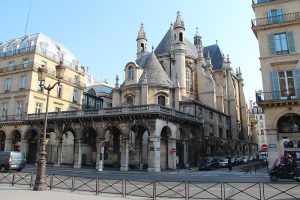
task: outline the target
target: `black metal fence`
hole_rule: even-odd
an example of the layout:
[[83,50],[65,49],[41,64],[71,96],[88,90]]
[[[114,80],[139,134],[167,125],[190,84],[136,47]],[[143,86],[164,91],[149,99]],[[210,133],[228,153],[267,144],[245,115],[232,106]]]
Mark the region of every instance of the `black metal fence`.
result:
[[[101,193],[107,193],[122,197],[130,196],[139,197],[150,199],[158,199],[162,198],[177,199],[219,199],[224,200],[245,199],[249,200],[253,199],[260,200],[293,199],[300,199],[300,183],[296,182],[281,182],[271,183],[249,182],[222,182],[186,181],[179,182],[159,181],[141,181],[119,180],[95,178],[91,178],[70,176],[64,176],[51,174],[46,177],[47,186],[49,190],[62,190],[74,192],[77,191],[91,193],[98,195]],[[31,173],[24,173],[10,172],[8,173],[0,173],[0,184],[8,184],[14,186],[16,185],[33,187],[34,183],[35,175]]]

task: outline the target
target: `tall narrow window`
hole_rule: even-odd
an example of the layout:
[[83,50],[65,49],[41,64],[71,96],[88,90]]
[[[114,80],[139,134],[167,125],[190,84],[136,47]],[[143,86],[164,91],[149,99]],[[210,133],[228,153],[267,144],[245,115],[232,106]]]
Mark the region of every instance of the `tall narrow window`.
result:
[[192,76],[192,72],[191,68],[187,67],[186,68],[186,83],[187,91],[193,91],[193,85]]
[[23,59],[22,64],[23,68],[27,68],[29,65],[29,59]]
[[23,102],[21,101],[17,101],[16,104],[16,114],[17,116],[21,116],[23,111]]
[[20,78],[19,89],[21,90],[25,90],[27,82],[27,76],[21,76]]
[[179,34],[179,41],[183,42],[183,33],[181,31]]
[[144,52],[145,50],[144,43],[141,43],[141,52]]
[[1,114],[3,119],[6,119],[8,114],[8,103],[2,103],[2,113]]
[[5,85],[5,92],[7,92],[11,91],[12,85],[12,80],[13,79],[9,78],[7,80],[6,78]]
[[161,95],[159,95],[158,98],[158,104],[162,106],[165,106],[166,105],[166,101],[165,96]]
[[295,88],[294,83],[293,72],[291,71],[279,71],[278,74],[281,97],[294,96],[295,96]]
[[57,96],[58,98],[62,98],[62,85],[58,85],[57,88]]
[[286,33],[279,33],[281,34],[276,34],[274,35],[275,47],[277,54],[284,54],[288,53],[288,49],[287,38]]
[[129,66],[128,69],[128,80],[134,80],[134,70],[132,66]]
[[133,97],[132,96],[128,96],[126,99],[127,103],[127,105],[133,106]]
[[15,64],[13,63],[15,62],[8,62],[8,71],[13,71],[13,68]]
[[38,101],[35,106],[35,113],[37,114],[41,113],[42,105],[42,103],[38,103]]
[[281,8],[279,9],[270,10],[268,13],[268,20],[269,24],[280,23],[284,22],[283,8],[282,10]]
[[73,90],[73,103],[77,103],[78,101],[78,91],[77,90]]

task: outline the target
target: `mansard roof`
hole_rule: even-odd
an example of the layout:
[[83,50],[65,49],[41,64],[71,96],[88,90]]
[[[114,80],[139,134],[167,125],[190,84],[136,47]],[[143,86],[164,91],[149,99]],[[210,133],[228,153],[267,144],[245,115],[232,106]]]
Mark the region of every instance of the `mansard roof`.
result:
[[147,78],[147,81],[148,85],[155,86],[161,86],[172,87],[172,82],[160,64],[154,53],[155,52],[153,52],[142,55],[137,61],[136,61],[139,66],[144,69],[144,71],[139,81],[139,84],[142,84],[145,77]]
[[[161,41],[155,50],[155,54],[158,56],[162,54],[169,54],[171,50],[171,46],[173,42],[174,32],[172,27],[170,27],[170,28]],[[196,58],[197,58],[197,48],[192,44],[194,43],[190,42],[187,38],[184,38],[185,45],[186,51],[186,55]]]
[[204,47],[204,57],[206,58],[208,57],[208,53],[209,51],[209,55],[210,55],[213,67],[213,70],[218,70],[222,68],[223,64],[223,55],[218,45],[217,44],[213,44],[215,45],[212,45]]

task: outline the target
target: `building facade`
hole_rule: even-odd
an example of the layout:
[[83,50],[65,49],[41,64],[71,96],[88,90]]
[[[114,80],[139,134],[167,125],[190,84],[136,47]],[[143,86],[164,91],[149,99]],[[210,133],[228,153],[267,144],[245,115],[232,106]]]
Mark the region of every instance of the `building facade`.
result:
[[[124,68],[125,80],[120,84],[117,76],[114,88],[107,85],[103,87],[97,86],[87,87],[83,100],[85,108],[78,106],[77,110],[65,109],[61,112],[50,112],[48,118],[47,139],[47,162],[55,165],[68,164],[78,168],[84,165],[92,165],[98,168],[100,155],[100,147],[104,147],[104,165],[119,168],[124,171],[134,168],[141,168],[156,172],[162,169],[175,169],[179,167],[192,167],[197,166],[201,157],[212,156],[245,155],[256,155],[258,148],[249,126],[251,126],[246,102],[243,90],[243,79],[240,69],[233,70],[230,63],[229,56],[224,56],[217,44],[203,47],[201,36],[196,32],[192,43],[185,36],[185,25],[179,12],[175,20],[155,50],[148,51],[146,33],[142,24],[136,41],[137,47],[137,60],[128,62]],[[5,138],[1,140],[5,150],[10,150],[10,142],[15,140],[12,133],[19,131],[20,135],[20,150],[30,155],[36,155],[32,160],[32,164],[38,156],[36,152],[40,144],[32,145],[30,135],[35,134],[40,138],[43,125],[44,113],[36,113],[32,111],[24,120],[11,120],[7,119],[0,122],[0,129]],[[107,107],[97,107],[97,103],[89,98],[97,99],[100,95],[104,102],[108,102]],[[111,91],[111,107],[108,105]]]
[[299,128],[300,112],[299,104],[300,96],[300,66],[299,62],[300,54],[300,0],[255,0],[252,5],[256,19],[252,20],[252,29],[258,41],[260,54],[261,71],[263,87],[263,92],[257,93],[257,104],[264,110],[266,121],[266,131],[269,148],[269,168],[278,159],[286,153],[290,152],[298,154],[299,148],[300,132]]
[[259,149],[257,150],[262,151],[266,149],[261,148],[267,144],[266,126],[265,123],[265,117],[263,109],[258,106],[257,105],[255,102],[251,101],[249,103],[250,106],[249,111],[252,116],[256,121],[257,127],[256,125],[257,137],[257,142]]
[[[25,119],[29,113],[40,113],[45,112],[46,106],[46,92],[41,89],[37,71],[43,64],[48,69],[46,84],[52,84],[56,82],[55,73],[55,67],[61,60],[67,66],[66,70],[66,74],[61,82],[62,84],[51,91],[49,102],[49,112],[57,112],[71,110],[78,110],[81,106],[81,102],[84,85],[84,70],[81,66],[77,58],[67,49],[62,45],[43,34],[39,33],[7,41],[0,43],[0,85],[2,86],[0,90],[0,121],[12,121]],[[20,150],[22,134],[19,130],[13,130],[12,133],[8,133],[7,130],[2,129],[0,132],[0,150]],[[31,138],[32,143],[37,143],[38,134],[29,134],[27,137]],[[35,160],[35,155],[31,160]]]

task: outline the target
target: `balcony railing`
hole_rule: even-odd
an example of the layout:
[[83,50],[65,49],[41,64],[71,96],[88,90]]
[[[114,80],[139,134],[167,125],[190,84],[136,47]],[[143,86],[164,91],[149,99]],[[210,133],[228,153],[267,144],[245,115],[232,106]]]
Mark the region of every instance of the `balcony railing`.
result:
[[281,15],[269,17],[264,18],[254,19],[252,21],[252,27],[263,26],[267,25],[280,24],[282,23],[295,21],[300,20],[300,12],[295,12],[297,13],[292,13]]
[[[94,117],[98,118],[101,117],[114,116],[123,115],[121,116],[127,115],[131,116],[137,114],[165,114],[169,116],[175,117],[191,121],[202,124],[204,123],[204,120],[200,117],[184,113],[173,109],[158,105],[156,104],[151,105],[134,106],[124,107],[119,107],[107,108],[93,109],[73,111],[57,112],[48,112],[48,120],[55,119],[71,118]],[[45,116],[45,113],[39,113],[35,114],[31,114],[20,116],[5,116],[5,118],[0,118],[0,121],[14,121],[35,120],[39,120],[37,119],[43,120]]]
[[[41,65],[42,64],[32,62],[28,62],[30,63],[15,65],[7,67],[0,68],[0,73],[14,72],[16,71],[30,69],[38,69]],[[85,83],[83,82],[78,81],[75,77],[64,76],[63,80],[68,81],[66,82],[71,83],[81,87],[85,87]],[[56,74],[55,70],[48,69],[48,73],[54,76],[56,75]]]
[[[11,51],[1,52],[0,53],[0,59],[9,57],[21,54],[28,53],[36,52],[40,54],[57,63],[59,63],[61,59],[57,54],[46,50],[41,47],[42,46],[37,45],[35,46],[34,46],[23,48],[16,49]],[[68,67],[75,70],[80,72],[84,72],[84,68],[79,66],[79,61],[69,61],[64,59],[64,64]]]
[[277,0],[252,0],[252,5],[261,4],[272,2],[279,1]]
[[285,90],[283,91],[276,91],[266,92],[256,93],[256,100],[257,102],[270,101],[282,101],[299,100],[300,98],[300,90],[296,90],[291,92]]

